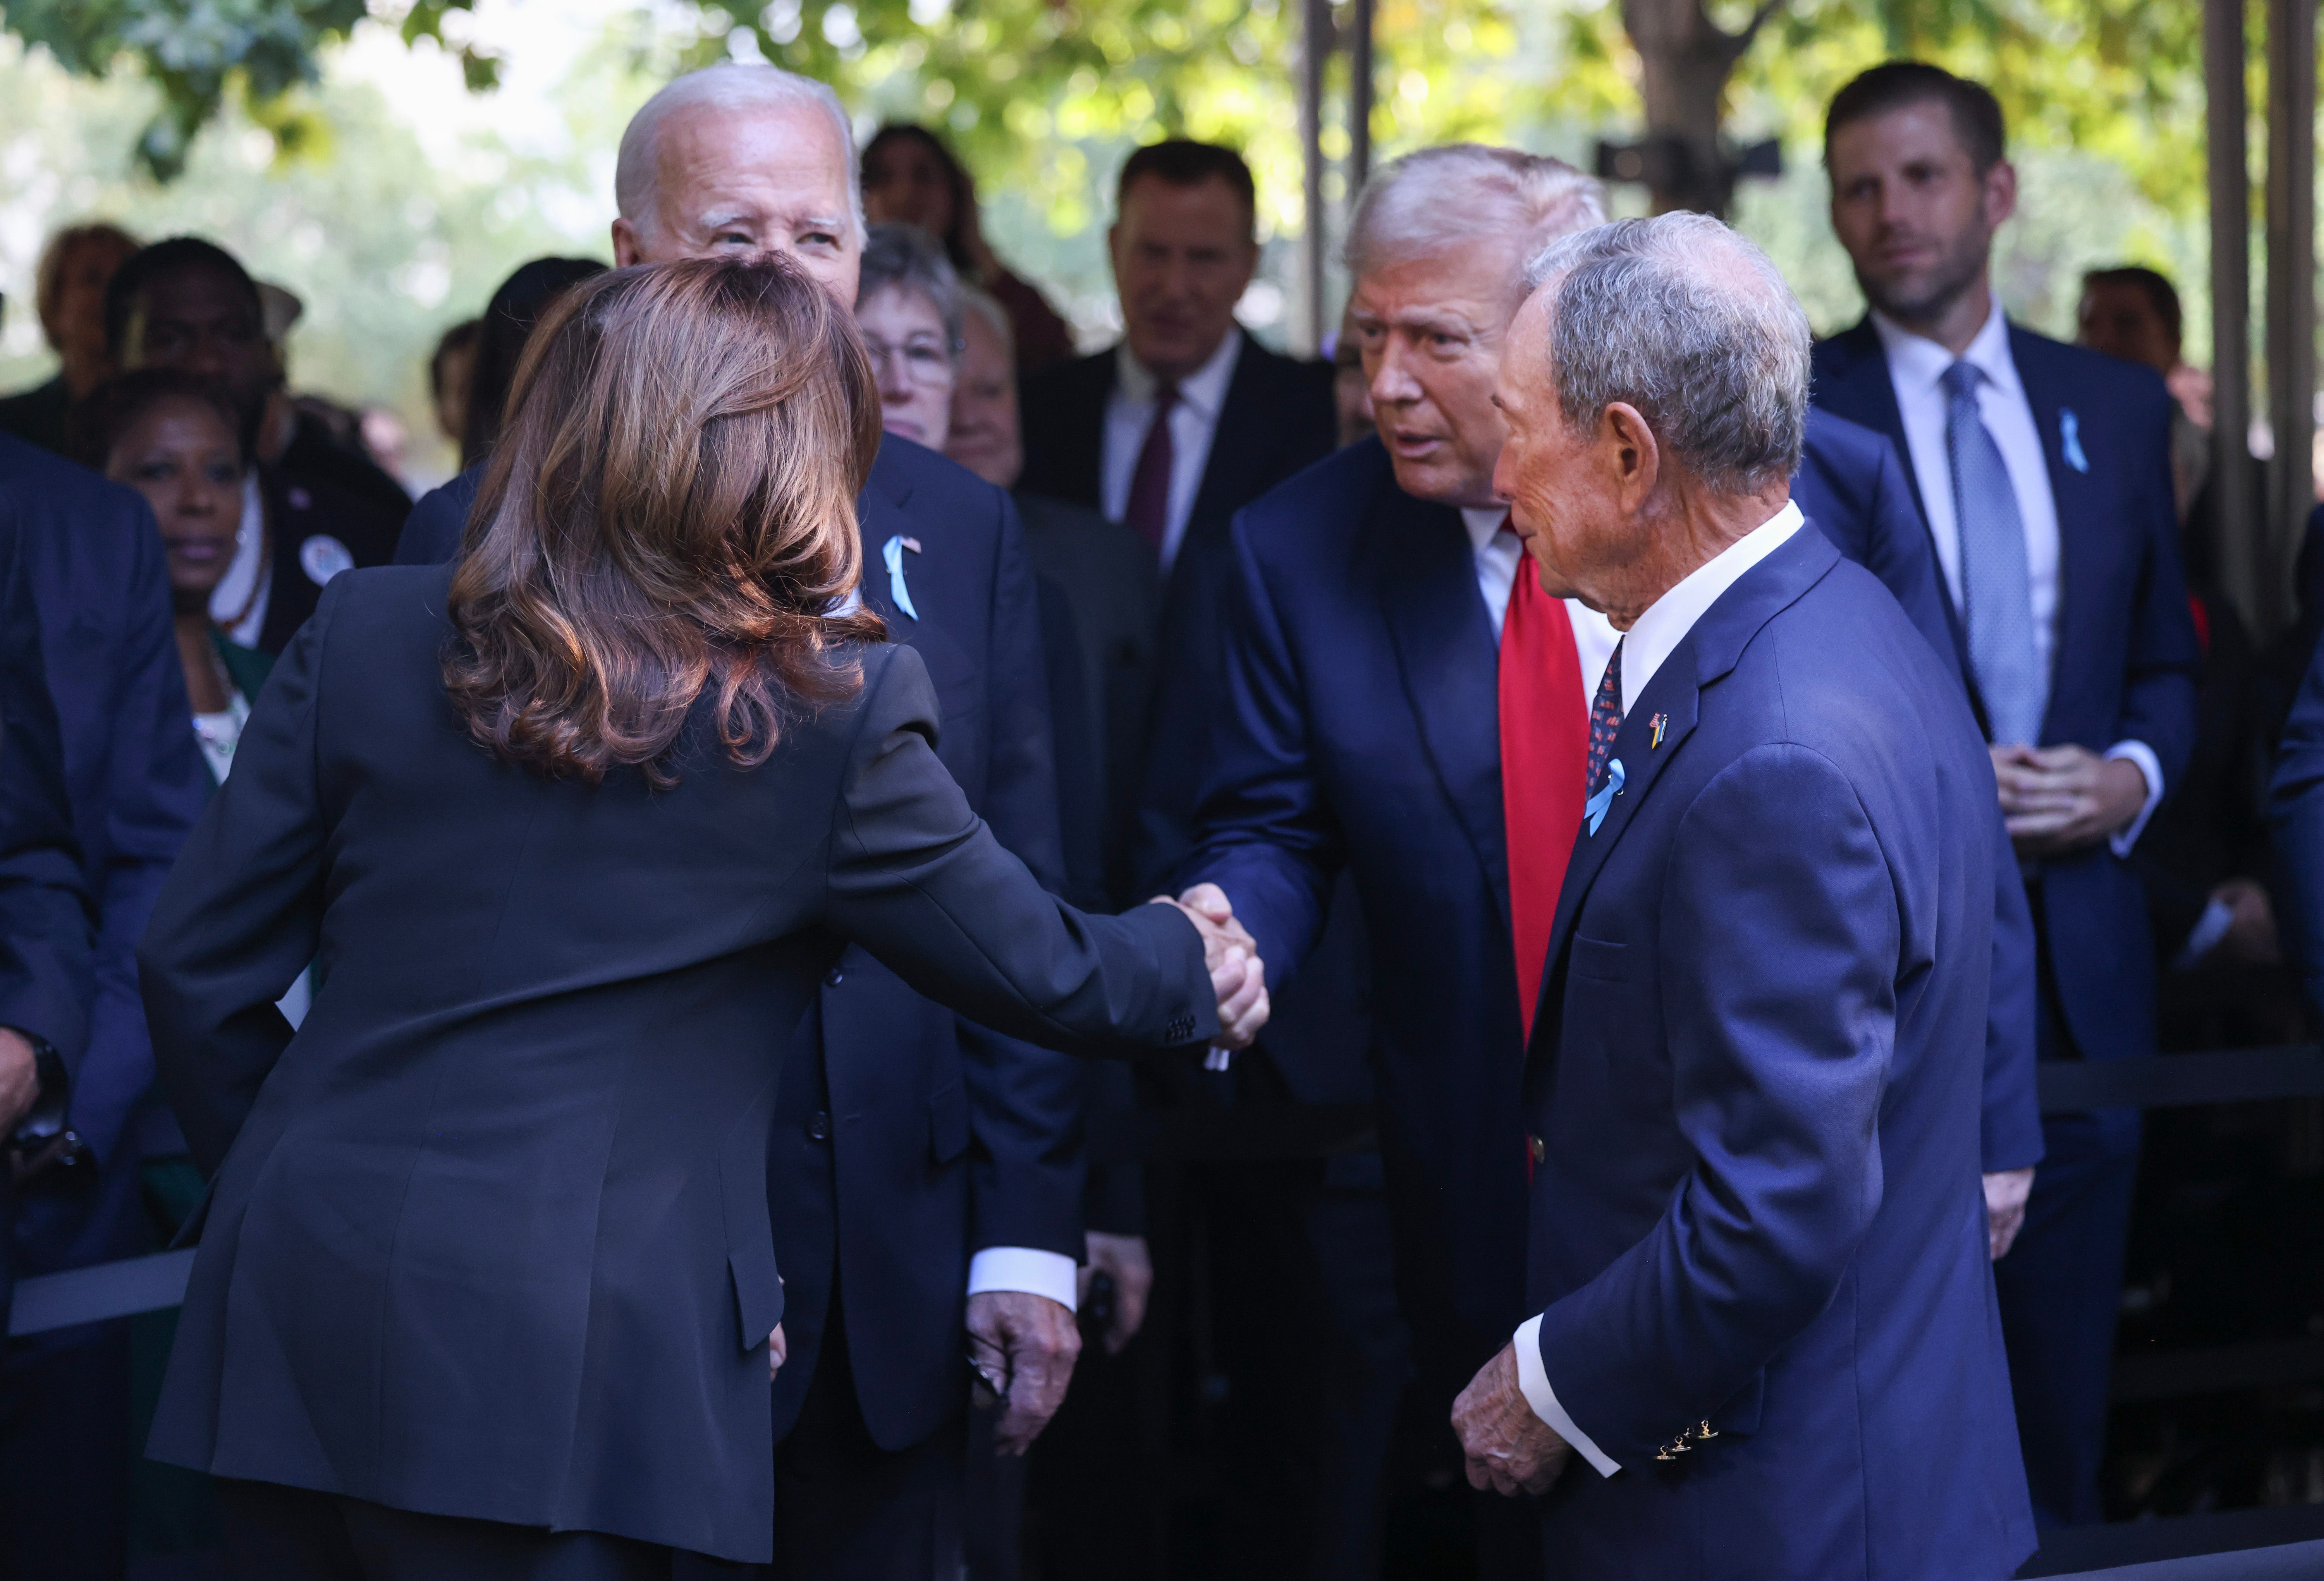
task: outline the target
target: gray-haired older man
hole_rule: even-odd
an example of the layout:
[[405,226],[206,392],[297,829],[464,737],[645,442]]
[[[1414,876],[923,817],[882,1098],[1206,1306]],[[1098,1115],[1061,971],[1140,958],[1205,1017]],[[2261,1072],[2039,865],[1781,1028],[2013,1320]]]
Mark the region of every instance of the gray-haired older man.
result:
[[[1021,1452],[1060,1403],[1080,1344],[1073,1313],[1082,1237],[1081,1073],[1073,1062],[959,1021],[853,949],[828,975],[817,1008],[789,1043],[771,1126],[768,1208],[786,1288],[788,1359],[775,1385],[774,1530],[784,1576],[885,1576],[957,1567],[966,1326],[980,1364],[1004,1388],[1010,1407],[996,1437]],[[1063,881],[1047,685],[1034,576],[1010,497],[936,454],[890,434],[857,505],[866,561],[863,596],[927,661],[947,721],[939,756],[996,834],[1054,887]],[[626,129],[618,154],[613,249],[622,265],[724,253],[783,253],[852,308],[864,239],[851,124],[828,87],[769,66],[724,65],[679,78],[648,101]],[[470,473],[422,501],[406,529],[400,561],[446,559],[455,553],[477,479]]]
[[1978,1175],[1994,846],[1992,768],[1960,684],[1876,580],[1842,558],[1788,498],[1807,417],[1806,318],[1764,254],[1711,218],[1675,215],[1616,224],[1553,246],[1528,273],[1536,289],[1515,321],[1495,398],[1510,427],[1497,476],[1545,585],[1600,611],[1623,634],[1592,704],[1589,798],[1548,943],[1549,973],[1524,1073],[1532,1184],[1526,1322],[1464,1392],[1454,1411],[1473,1485],[1539,1494],[1551,1573],[1572,1577],[2006,1577],[2034,1545],[2013,1425]]

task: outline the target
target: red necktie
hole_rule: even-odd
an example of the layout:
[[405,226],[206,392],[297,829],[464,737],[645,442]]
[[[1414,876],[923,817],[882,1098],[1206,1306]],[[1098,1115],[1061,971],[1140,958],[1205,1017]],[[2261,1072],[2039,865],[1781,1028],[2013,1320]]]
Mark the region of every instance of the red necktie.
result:
[[1543,591],[1531,557],[1520,556],[1505,617],[1499,657],[1499,714],[1512,928],[1522,1025],[1529,1042],[1559,894],[1583,812],[1585,765],[1589,749],[1589,716],[1582,702],[1580,663],[1569,615],[1563,602]]
[[1135,464],[1124,512],[1124,522],[1147,539],[1159,556],[1163,550],[1168,529],[1169,495],[1175,457],[1169,421],[1177,393],[1174,383],[1157,382],[1153,418]]

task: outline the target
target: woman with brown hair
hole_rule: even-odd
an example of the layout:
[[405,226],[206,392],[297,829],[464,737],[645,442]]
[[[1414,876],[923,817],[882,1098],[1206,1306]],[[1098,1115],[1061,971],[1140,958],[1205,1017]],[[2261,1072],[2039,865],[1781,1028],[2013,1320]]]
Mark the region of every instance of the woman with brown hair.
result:
[[[1088,917],[1049,897],[970,812],[931,750],[935,704],[918,658],[853,602],[860,552],[852,504],[879,441],[869,360],[846,315],[792,265],[764,256],[624,269],[575,286],[529,345],[461,563],[343,575],[274,670],[221,789],[159,905],[142,961],[160,1068],[213,1192],[150,1453],[217,1475],[239,1576],[668,1576],[678,1550],[764,1563],[773,1528],[769,1379],[782,1357],[764,1162],[780,1050],[844,942],[860,941],[918,988],[999,1031],[1088,1053],[1246,1040],[1265,1013],[1256,961],[1213,920],[1162,904]],[[320,988],[295,1037],[272,1003],[318,951]]]

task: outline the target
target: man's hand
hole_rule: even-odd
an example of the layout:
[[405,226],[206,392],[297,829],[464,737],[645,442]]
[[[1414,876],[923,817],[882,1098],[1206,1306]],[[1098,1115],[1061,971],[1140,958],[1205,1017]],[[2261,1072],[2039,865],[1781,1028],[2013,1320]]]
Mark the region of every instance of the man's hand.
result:
[[779,1323],[770,1332],[769,1337],[770,1370],[770,1380],[772,1383],[787,1359],[787,1345],[782,1326]]
[[2144,770],[2128,758],[2104,758],[2077,744],[2042,748],[1997,745],[1990,747],[2006,828],[2021,857],[2061,855],[2090,847],[2127,827],[2144,807],[2148,788]]
[[1990,1259],[1997,1262],[2006,1255],[2022,1229],[2035,1170],[2030,1167],[1982,1174],[1983,1192],[1987,1212]]
[[1115,1291],[1113,1317],[1103,1337],[1108,1355],[1118,1355],[1141,1328],[1153,1281],[1153,1271],[1148,1245],[1143,1237],[1088,1231],[1085,1237],[1087,1262],[1079,1273],[1080,1299],[1086,1304],[1093,1277],[1102,1271],[1111,1278]]
[[2231,920],[2227,929],[2212,953],[2219,960],[2247,964],[2273,965],[2282,960],[2279,933],[2269,895],[2264,887],[2251,878],[2240,878],[2226,880],[2211,893],[2209,899],[2227,907]]
[[1219,1031],[1213,1046],[1236,1051],[1249,1046],[1267,1021],[1270,1011],[1263,966],[1251,936],[1234,918],[1231,904],[1215,884],[1196,884],[1179,897],[1156,896],[1156,903],[1175,905],[1193,921],[1204,938],[1206,962],[1218,999]]
[[11,1132],[38,1099],[40,1089],[36,1053],[31,1042],[21,1034],[10,1028],[0,1028],[0,1136]]
[[1513,1341],[1480,1370],[1455,1401],[1451,1420],[1464,1450],[1468,1483],[1480,1491],[1489,1486],[1505,1495],[1544,1494],[1554,1485],[1571,1457],[1572,1449],[1534,1411],[1522,1393]]
[[1022,1456],[1062,1404],[1082,1343],[1073,1311],[1045,1297],[1019,1291],[984,1291],[969,1296],[966,1319],[972,1360],[999,1393],[1005,1388],[1006,1406],[993,1434],[997,1452]]

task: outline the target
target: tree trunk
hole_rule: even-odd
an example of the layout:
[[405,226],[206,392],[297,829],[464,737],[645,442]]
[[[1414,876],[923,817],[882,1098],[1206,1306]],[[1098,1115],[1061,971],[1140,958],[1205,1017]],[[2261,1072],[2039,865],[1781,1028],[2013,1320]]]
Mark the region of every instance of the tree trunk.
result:
[[1736,178],[1720,134],[1724,90],[1738,60],[1782,0],[1764,0],[1742,32],[1729,34],[1711,20],[1702,0],[1622,0],[1623,21],[1641,62],[1640,85],[1647,130],[1645,175],[1655,213],[1692,210],[1724,216]]

